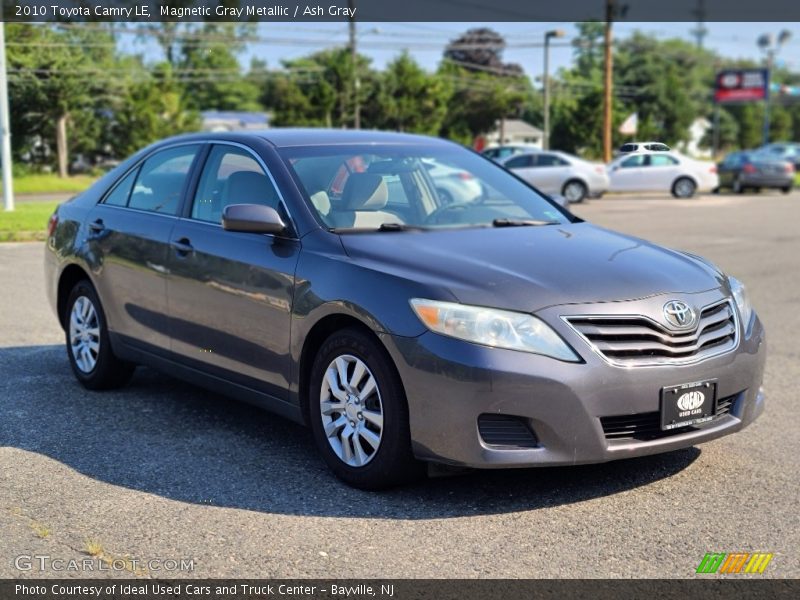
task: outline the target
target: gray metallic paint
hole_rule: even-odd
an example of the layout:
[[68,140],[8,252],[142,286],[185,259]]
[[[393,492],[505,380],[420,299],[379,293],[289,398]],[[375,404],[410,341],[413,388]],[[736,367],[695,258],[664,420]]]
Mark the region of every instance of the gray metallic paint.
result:
[[[666,300],[680,298],[697,305],[730,296],[724,275],[702,260],[585,223],[503,229],[338,234],[322,229],[297,183],[275,150],[275,146],[336,143],[447,143],[429,138],[368,132],[271,131],[260,134],[198,134],[158,143],[124,162],[86,192],[58,207],[59,225],[49,242],[45,262],[49,300],[56,306],[59,280],[66,268],[80,267],[95,285],[106,311],[115,350],[123,357],[157,367],[194,382],[267,407],[289,418],[301,420],[299,366],[306,339],[324,318],[345,315],[373,331],[382,342],[401,376],[409,404],[414,451],[420,458],[476,467],[521,466],[595,462],[672,450],[740,430],[754,420],[764,407],[760,388],[766,354],[763,328],[755,316],[735,351],[693,365],[623,369],[606,363],[561,317],[571,314],[656,314]],[[291,231],[285,236],[227,232],[217,225],[190,221],[186,200],[177,218],[97,205],[111,184],[149,153],[172,144],[190,141],[234,143],[256,152],[275,181],[291,216]],[[413,296],[533,312],[557,331],[584,360],[570,364],[538,355],[480,346],[428,332],[407,304]],[[740,393],[732,414],[692,432],[649,442],[606,442],[598,417],[656,410],[660,387],[711,378],[719,380],[719,397]],[[527,418],[543,445],[534,449],[501,450],[486,446],[478,437],[476,419],[482,411],[512,414]],[[154,238],[173,241],[189,237],[195,250],[183,257]],[[95,239],[86,224],[99,215],[112,232],[107,239]],[[116,258],[105,256],[110,243],[122,249]],[[123,238],[129,230],[138,234],[134,243]],[[448,436],[442,436],[441,423],[447,423]]]

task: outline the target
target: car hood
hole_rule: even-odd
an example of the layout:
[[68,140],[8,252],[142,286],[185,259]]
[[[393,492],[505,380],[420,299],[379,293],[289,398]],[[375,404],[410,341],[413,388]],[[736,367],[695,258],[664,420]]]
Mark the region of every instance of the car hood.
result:
[[453,230],[418,232],[353,233],[341,235],[342,244],[350,258],[364,267],[408,279],[434,290],[446,289],[462,303],[531,312],[553,305],[631,300],[664,293],[696,293],[723,286],[723,275],[711,266],[688,255],[586,223],[553,226],[502,228],[472,228]]

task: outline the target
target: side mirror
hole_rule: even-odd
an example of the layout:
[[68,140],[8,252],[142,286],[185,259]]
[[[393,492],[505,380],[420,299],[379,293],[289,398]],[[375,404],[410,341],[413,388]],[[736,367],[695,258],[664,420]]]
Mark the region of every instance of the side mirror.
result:
[[222,216],[222,228],[228,231],[274,234],[285,233],[286,225],[276,210],[268,206],[253,204],[233,204],[225,207]]

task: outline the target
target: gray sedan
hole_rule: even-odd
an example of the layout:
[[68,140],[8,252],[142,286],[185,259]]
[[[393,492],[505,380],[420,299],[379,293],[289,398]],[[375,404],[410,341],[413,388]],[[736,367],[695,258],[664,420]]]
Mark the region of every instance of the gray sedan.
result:
[[775,188],[780,189],[785,193],[789,193],[794,185],[795,169],[791,162],[753,151],[755,152],[734,152],[729,154],[717,167],[719,179],[719,188],[729,188],[735,193],[742,193],[748,189],[759,191],[763,188]]
[[[196,134],[168,139],[140,151],[75,198],[61,205],[50,219],[45,264],[49,297],[65,336],[68,361],[77,380],[92,391],[125,385],[138,365],[146,365],[308,424],[324,461],[342,480],[365,489],[406,482],[420,474],[426,461],[480,468],[562,465],[601,462],[685,448],[742,430],[763,410],[764,330],[742,284],[702,259],[593,226],[573,216],[493,162],[449,142],[420,136],[349,131],[271,130],[267,132]],[[430,164],[468,172],[484,189],[480,198],[444,203],[430,174]]]
[[598,197],[609,189],[609,180],[605,165],[598,163],[592,163],[573,155],[558,151],[543,151],[518,154],[499,161],[503,166],[545,193],[562,195],[570,203],[583,201],[587,196]]

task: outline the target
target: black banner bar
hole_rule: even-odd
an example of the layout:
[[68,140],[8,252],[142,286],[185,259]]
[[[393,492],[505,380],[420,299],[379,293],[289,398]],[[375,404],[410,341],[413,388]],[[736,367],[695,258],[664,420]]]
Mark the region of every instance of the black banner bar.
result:
[[[361,22],[565,22],[605,20],[606,0],[572,0],[565,2],[553,2],[549,0],[354,0],[355,11],[351,16],[349,0],[166,0],[161,2],[152,0],[3,0],[3,20],[32,22],[119,21],[157,22],[166,21],[210,21],[343,22],[352,17]],[[735,22],[800,21],[800,3],[795,0],[674,0],[613,0],[614,20],[633,22]]]
[[318,600],[541,600],[561,600],[565,598],[591,598],[597,600],[618,600],[622,598],[656,598],[668,600],[684,600],[688,598],[702,598],[706,600],[735,598],[780,600],[800,597],[800,580],[762,579],[758,576],[725,579],[714,576],[688,580],[368,580],[185,580],[129,579],[0,580],[0,599],[5,600]]

